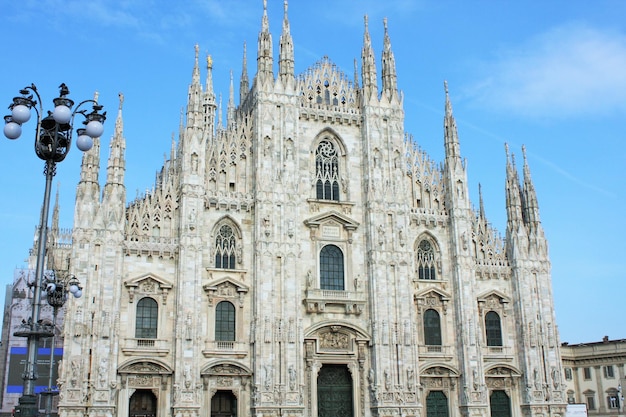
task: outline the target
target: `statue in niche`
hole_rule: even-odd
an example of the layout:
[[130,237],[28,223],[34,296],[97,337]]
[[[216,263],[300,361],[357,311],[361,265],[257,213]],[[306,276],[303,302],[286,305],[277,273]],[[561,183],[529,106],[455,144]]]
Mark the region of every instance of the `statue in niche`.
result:
[[272,365],[264,365],[264,376],[265,380],[264,381],[264,385],[266,390],[269,390],[272,384],[273,370],[273,369]]
[[410,323],[409,320],[405,320],[404,323],[404,339],[405,345],[409,346],[410,345],[412,340],[411,333]]
[[295,367],[292,365],[290,365],[288,370],[289,378],[289,387],[291,391],[295,391],[296,373]]
[[552,367],[551,370],[553,385],[554,389],[558,389],[560,385],[560,376],[558,371],[556,367]]
[[380,159],[381,157],[380,152],[377,148],[374,152],[373,160],[375,169],[376,168],[379,167]]
[[192,320],[191,315],[189,312],[186,317],[185,324],[185,339],[189,341],[190,340],[192,340],[192,334],[191,336],[192,326]]
[[478,374],[477,370],[474,368],[472,371],[472,377],[473,389],[474,391],[478,391],[479,387]]
[[191,157],[191,163],[192,173],[197,174],[198,172],[198,156],[195,152]]
[[379,245],[383,246],[382,245],[385,243],[385,231],[383,225],[379,225],[377,231],[378,229],[378,237]]
[[414,387],[414,371],[412,367],[410,365],[407,369],[407,385],[408,389],[412,391]]
[[313,288],[313,280],[312,271],[310,270],[308,270],[306,277],[306,285],[307,289]]
[[191,386],[191,369],[189,364],[185,364],[184,367],[183,373],[184,381],[185,388],[189,389]]
[[72,359],[70,363],[70,383],[72,387],[75,387],[77,383],[79,370],[79,364],[77,360],[76,359]]
[[268,135],[265,139],[264,147],[263,152],[263,156],[265,156],[266,157],[271,155],[272,149],[272,144],[271,140],[269,136]]
[[98,383],[100,388],[105,388],[106,386],[107,374],[107,366],[108,362],[106,358],[101,358],[98,368]]
[[384,373],[385,389],[388,391],[392,390],[391,389],[391,377],[390,373],[388,369],[385,369]]
[[534,368],[533,371],[533,377],[535,389],[538,391],[541,390],[541,384],[539,374],[536,368]]
[[368,376],[368,378],[370,385],[372,388],[375,387],[376,383],[376,376],[375,372],[373,368],[370,368]]
[[241,242],[237,242],[236,248],[236,252],[237,256],[236,256],[238,265],[239,264],[242,264],[243,258],[243,248]]

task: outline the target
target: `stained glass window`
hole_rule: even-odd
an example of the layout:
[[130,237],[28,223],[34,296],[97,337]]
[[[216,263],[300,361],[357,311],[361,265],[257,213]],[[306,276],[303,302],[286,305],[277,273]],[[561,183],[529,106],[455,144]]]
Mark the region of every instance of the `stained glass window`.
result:
[[334,146],[331,142],[325,140],[321,141],[316,151],[315,164],[316,162],[316,199],[339,201],[339,161],[337,152]]
[[435,253],[433,248],[431,244],[428,240],[423,240],[418,244],[417,255],[418,278],[421,280],[436,280],[435,259]]
[[231,269],[235,269],[236,257],[236,239],[231,227],[227,225],[222,225],[219,230],[215,244],[215,268]]

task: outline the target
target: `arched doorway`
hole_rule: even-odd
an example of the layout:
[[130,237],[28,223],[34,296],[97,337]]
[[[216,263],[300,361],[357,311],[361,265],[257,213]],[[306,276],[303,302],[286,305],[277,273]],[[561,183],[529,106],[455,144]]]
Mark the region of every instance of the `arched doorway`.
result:
[[492,417],[511,417],[511,411],[510,400],[508,396],[505,391],[499,390],[494,390],[490,396],[490,409]]
[[346,365],[330,365],[324,364],[320,370],[317,379],[318,417],[353,417],[353,404],[352,397],[353,387],[351,375]]
[[139,389],[134,392],[129,401],[129,417],[156,417],[157,403],[157,398],[151,390]]
[[430,391],[426,399],[427,417],[449,417],[448,401],[446,395],[441,391]]
[[234,394],[230,391],[217,391],[214,395],[211,400],[211,417],[237,417],[237,399]]

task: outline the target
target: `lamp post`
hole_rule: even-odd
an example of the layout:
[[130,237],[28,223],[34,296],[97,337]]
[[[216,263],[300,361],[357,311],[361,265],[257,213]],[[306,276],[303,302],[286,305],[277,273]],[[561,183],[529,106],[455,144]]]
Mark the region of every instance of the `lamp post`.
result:
[[65,303],[68,297],[68,293],[72,294],[76,299],[82,297],[82,289],[78,280],[74,275],[69,275],[64,278],[57,278],[55,273],[44,278],[44,282],[48,305],[53,306],[52,333],[50,347],[49,375],[47,388],[40,394],[46,397],[45,410],[45,417],[50,417],[52,408],[53,397],[59,394],[56,383],[53,378],[54,364],[55,332],[58,311]]
[[[23,393],[16,408],[16,415],[24,417],[35,417],[38,413],[34,390],[37,377],[37,351],[39,339],[53,336],[48,326],[41,325],[40,317],[41,291],[46,253],[48,219],[52,181],[56,171],[56,164],[64,160],[70,149],[74,119],[78,113],[84,117],[84,128],[77,129],[77,147],[82,151],[88,151],[93,145],[93,138],[99,137],[103,132],[103,123],[106,118],[106,112],[101,114],[102,106],[95,100],[84,100],[73,110],[74,101],[67,97],[69,90],[65,84],[61,84],[59,96],[53,100],[55,108],[44,116],[40,96],[35,85],[31,84],[20,91],[21,96],[15,97],[9,108],[12,114],[5,117],[4,135],[10,139],[16,139],[21,135],[22,127],[31,117],[31,109],[35,110],[37,117],[34,148],[37,156],[45,162],[44,174],[46,178],[43,205],[40,218],[35,275],[31,316],[20,331],[14,332],[15,336],[27,338],[27,359],[23,376]],[[92,111],[80,110],[81,105],[92,102]]]

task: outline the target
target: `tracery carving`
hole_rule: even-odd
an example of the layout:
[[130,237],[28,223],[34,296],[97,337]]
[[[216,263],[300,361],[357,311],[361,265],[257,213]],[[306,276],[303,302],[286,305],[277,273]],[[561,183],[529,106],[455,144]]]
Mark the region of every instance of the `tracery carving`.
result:
[[158,174],[154,188],[139,196],[126,207],[125,237],[127,241],[158,243],[154,238],[170,238],[176,230],[176,221],[173,213],[178,208],[177,199],[177,193],[178,173],[168,161]]
[[410,135],[405,135],[404,148],[407,164],[406,171],[410,180],[410,190],[412,197],[414,218],[420,223],[431,225],[436,225],[441,221],[440,217],[446,215],[443,197],[445,194],[443,176],[442,172],[434,161],[423,151],[418,147],[416,143]]
[[442,280],[441,273],[442,275],[440,255],[435,241],[428,235],[423,235],[418,238],[415,250],[415,268],[417,275],[416,279],[421,280]]
[[339,156],[336,147],[331,141],[326,138],[319,142],[315,154],[315,160],[316,172],[315,170],[316,198],[318,199],[340,201],[339,190],[340,177]]
[[308,107],[320,106],[346,111],[351,110],[354,112],[358,109],[357,94],[353,84],[341,70],[325,56],[297,78],[297,88],[300,94],[300,100],[301,106]]

